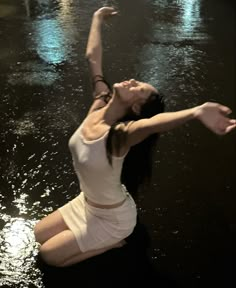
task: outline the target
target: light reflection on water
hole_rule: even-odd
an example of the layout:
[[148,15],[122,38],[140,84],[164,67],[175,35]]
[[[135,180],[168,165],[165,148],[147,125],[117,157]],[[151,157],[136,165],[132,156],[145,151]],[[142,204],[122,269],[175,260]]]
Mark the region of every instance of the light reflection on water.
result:
[[49,64],[59,64],[63,62],[70,61],[73,54],[73,47],[75,43],[74,35],[78,35],[78,27],[74,27],[77,29],[72,29],[74,24],[74,13],[76,13],[76,9],[71,7],[72,2],[64,0],[56,4],[55,5],[54,9],[50,8],[51,3],[45,3],[44,9],[48,8],[48,14],[44,10],[37,16],[36,20],[30,21],[32,28],[28,28],[30,30],[32,29],[32,33],[33,34],[29,33],[29,42],[33,41],[32,49],[36,48],[36,50],[40,58]]
[[152,31],[155,33],[151,36],[158,42],[165,42],[167,45],[171,42],[178,42],[185,41],[185,43],[191,43],[196,40],[203,42],[207,42],[210,38],[207,32],[207,30],[201,14],[202,2],[201,0],[180,0],[174,1],[167,6],[164,1],[153,1],[153,3],[155,19]]
[[36,43],[36,47],[38,55],[46,62],[50,64],[58,64],[62,62],[67,60],[69,52],[65,42],[65,37],[60,25],[57,19],[43,19],[41,20],[36,20],[33,25],[34,29],[34,33],[33,38]]
[[9,84],[14,86],[15,85],[25,84],[30,86],[37,85],[43,85],[47,86],[51,85],[59,78],[59,74],[55,69],[54,67],[50,66],[46,66],[45,63],[41,64],[38,64],[37,61],[29,61],[29,60],[26,62],[19,62],[18,61],[17,66],[13,72],[9,74],[8,78],[8,82]]
[[73,13],[73,9],[71,5],[73,1],[69,0],[70,1],[66,0],[61,0],[59,3],[60,9],[61,7],[60,11],[59,16],[63,21],[64,22],[68,20],[69,21],[71,20],[71,16]]
[[35,221],[26,220],[22,218],[12,218],[7,215],[0,214],[1,215],[1,219],[5,219],[6,223],[5,224],[0,232],[0,251],[1,255],[0,270],[0,285],[10,285],[14,284],[18,287],[27,287],[31,284],[38,288],[43,287],[40,279],[41,277],[41,272],[36,268],[35,257],[37,253],[37,245],[35,242],[33,232],[33,226],[35,225]]
[[179,2],[182,7],[182,14],[180,17],[182,18],[181,29],[182,31],[190,37],[192,37],[194,32],[201,26],[201,20],[202,20],[200,16],[200,7],[201,1],[199,0],[181,0],[183,1],[179,1]]
[[[209,42],[211,37],[204,31],[206,30],[200,14],[201,0],[181,0],[172,3],[173,7],[166,6],[164,1],[154,1],[152,4],[157,12],[153,14],[153,26],[149,33],[147,45],[144,45],[140,52],[140,66],[137,64],[137,70],[141,70],[140,75],[143,80],[151,83],[159,89],[169,95],[166,100],[173,107],[177,107],[178,103],[191,106],[196,105],[202,92],[202,80],[204,80],[209,62],[209,56],[200,45],[202,41]],[[167,23],[166,17],[172,10],[180,12],[174,15],[169,15]],[[181,100],[176,98],[181,97]]]

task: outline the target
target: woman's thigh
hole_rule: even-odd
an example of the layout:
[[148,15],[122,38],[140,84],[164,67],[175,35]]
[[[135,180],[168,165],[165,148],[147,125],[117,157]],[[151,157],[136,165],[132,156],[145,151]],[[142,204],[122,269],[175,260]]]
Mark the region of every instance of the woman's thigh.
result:
[[77,242],[73,233],[69,230],[65,230],[51,238],[43,244],[40,248],[40,253],[42,258],[47,264],[60,267],[69,266],[87,259],[92,257],[103,253],[113,248],[117,248],[121,247],[125,244],[124,240],[113,245],[101,249],[86,251],[88,252],[82,252]]
[[42,244],[49,239],[62,232],[63,231],[68,229],[68,228],[62,217],[61,213],[57,210],[45,217],[36,224],[34,228],[34,232],[36,241]]

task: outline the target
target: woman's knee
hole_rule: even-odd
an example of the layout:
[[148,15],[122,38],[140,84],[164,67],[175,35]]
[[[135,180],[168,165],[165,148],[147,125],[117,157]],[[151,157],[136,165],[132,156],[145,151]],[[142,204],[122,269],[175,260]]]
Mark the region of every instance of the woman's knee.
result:
[[46,236],[46,232],[40,220],[34,227],[34,233],[35,241],[41,244],[41,245],[47,241],[48,239],[47,234]]
[[42,244],[40,248],[39,253],[42,259],[46,264],[51,266],[62,267],[64,261],[58,257],[60,255],[57,255],[48,249],[47,245],[46,244]]
[[39,222],[34,226],[34,230],[32,231],[34,231],[35,241],[41,244],[43,244],[40,242],[42,242],[40,238],[41,238],[40,235],[40,226]]

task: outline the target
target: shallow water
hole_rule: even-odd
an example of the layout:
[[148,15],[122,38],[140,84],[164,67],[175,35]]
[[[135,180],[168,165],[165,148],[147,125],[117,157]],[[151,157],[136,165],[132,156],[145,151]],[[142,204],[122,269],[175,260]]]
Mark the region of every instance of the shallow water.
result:
[[[217,101],[230,106],[236,114],[235,91],[235,13],[233,1],[213,0],[207,1],[199,0],[147,1],[137,0],[121,1],[35,0],[7,1],[1,0],[0,5],[0,138],[1,147],[0,154],[0,287],[49,287],[43,280],[43,274],[36,262],[37,246],[33,238],[33,225],[40,219],[77,195],[79,191],[79,184],[74,173],[67,144],[70,136],[83,119],[91,101],[91,88],[87,66],[84,55],[92,12],[103,4],[114,4],[121,13],[104,27],[104,71],[111,83],[132,77],[152,83],[166,95],[167,109],[171,111],[189,107],[208,101]],[[232,236],[235,231],[235,177],[236,143],[235,132],[225,137],[217,137],[197,123],[193,122],[161,136],[154,158],[154,179],[138,201],[140,217],[150,233],[152,244],[150,253],[156,270],[177,279],[182,287],[201,287],[205,283],[230,287],[232,274]]]

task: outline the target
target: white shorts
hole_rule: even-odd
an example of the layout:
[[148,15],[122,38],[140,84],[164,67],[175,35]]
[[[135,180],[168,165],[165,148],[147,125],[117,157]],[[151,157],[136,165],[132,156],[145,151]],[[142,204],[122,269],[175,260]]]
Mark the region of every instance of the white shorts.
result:
[[136,223],[137,212],[135,202],[129,193],[124,203],[120,206],[116,208],[106,209],[98,208],[90,205],[86,202],[83,191],[78,196],[68,203],[58,209],[68,227],[74,234],[80,249],[83,252],[96,249],[104,248],[117,243],[127,237],[132,233]]

